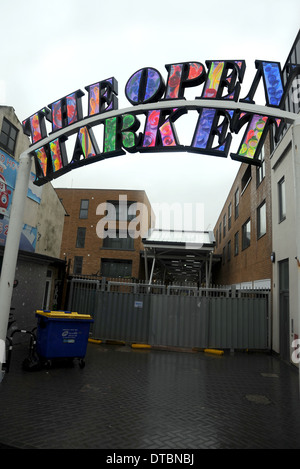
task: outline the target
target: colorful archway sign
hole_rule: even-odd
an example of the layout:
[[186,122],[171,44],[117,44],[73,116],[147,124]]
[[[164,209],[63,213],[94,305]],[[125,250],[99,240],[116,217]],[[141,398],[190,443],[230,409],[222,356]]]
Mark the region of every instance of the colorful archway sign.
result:
[[[233,160],[259,165],[259,154],[270,126],[275,126],[275,137],[279,135],[284,124],[300,125],[298,115],[284,111],[284,104],[294,79],[300,73],[300,65],[290,64],[285,68],[285,82],[279,62],[255,61],[256,73],[247,95],[243,99],[239,98],[246,67],[244,60],[205,61],[206,67],[200,62],[185,62],[166,65],[167,75],[166,84],[159,71],[153,68],[143,68],[134,73],[126,83],[125,94],[131,108],[118,110],[118,85],[115,78],[106,79],[85,87],[88,99],[87,115],[83,116],[82,104],[83,92],[78,90],[48,105],[23,121],[23,131],[31,140],[30,148],[21,154],[16,186],[12,204],[10,221],[4,253],[0,282],[0,383],[5,373],[1,365],[5,363],[5,343],[20,236],[31,165],[34,157],[36,168],[35,184],[42,185],[75,168],[129,152],[145,152],[186,151],[215,156],[228,157],[233,133],[237,134],[245,127],[237,153],[230,155]],[[176,123],[185,113],[193,113],[196,115],[192,142],[179,142],[176,131]],[[265,90],[266,106],[255,105],[254,97],[261,79]],[[186,88],[202,86],[194,101],[186,101],[184,96]],[[75,144],[71,155],[67,155],[66,142],[70,135],[76,135]],[[97,125],[103,126],[103,138],[102,145],[96,140],[94,130]],[[299,136],[295,133],[295,151],[298,156],[300,147]],[[145,122],[142,131],[140,119],[142,115]],[[51,129],[48,134],[46,120]],[[300,181],[298,173],[296,179]]]
[[[166,65],[167,75],[166,83],[160,72],[154,68],[143,68],[134,73],[128,80],[125,88],[125,95],[132,107],[118,110],[118,83],[114,77],[84,87],[87,93],[87,115],[83,115],[82,97],[86,95],[80,89],[48,105],[23,121],[23,130],[31,139],[30,153],[34,156],[36,167],[36,177],[35,184],[42,185],[75,168],[101,160],[121,155],[127,152],[133,153],[183,151],[222,157],[228,157],[233,134],[237,134],[244,129],[237,153],[229,153],[232,159],[250,164],[259,165],[259,154],[269,129],[274,126],[275,139],[279,134],[283,125],[294,120],[284,109],[284,104],[295,77],[299,74],[300,66],[292,63],[287,69],[287,79],[284,85],[281,67],[278,62],[256,61],[256,73],[249,91],[245,98],[239,99],[242,83],[246,68],[245,60],[218,60],[205,62],[207,67],[198,62],[185,62]],[[188,113],[194,113],[195,117],[192,141],[183,143],[179,141],[176,130],[176,125],[181,116]],[[267,106],[256,106],[254,98],[258,85],[262,79]],[[186,101],[184,96],[186,87],[198,87],[203,85],[194,101]],[[66,142],[70,135],[76,135],[75,144],[71,154],[67,155]],[[103,126],[103,139],[101,143],[95,139],[94,126]],[[46,121],[51,127],[51,131],[47,131]],[[141,116],[145,125],[141,128]]]

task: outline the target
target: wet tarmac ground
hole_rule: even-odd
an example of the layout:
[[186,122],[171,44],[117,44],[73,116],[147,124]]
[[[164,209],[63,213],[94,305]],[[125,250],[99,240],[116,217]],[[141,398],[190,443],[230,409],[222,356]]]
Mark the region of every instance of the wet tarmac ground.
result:
[[22,362],[27,355],[27,346],[20,344],[14,347],[10,369],[0,384],[0,448],[37,449],[56,449],[159,450],[240,449],[300,449],[300,418],[299,381],[297,368],[283,362],[277,357],[267,353],[226,352],[221,356],[196,352],[190,353],[161,350],[133,349],[128,345],[124,346],[88,343],[85,368],[80,368],[76,359],[73,364],[58,363],[34,373],[22,370]]

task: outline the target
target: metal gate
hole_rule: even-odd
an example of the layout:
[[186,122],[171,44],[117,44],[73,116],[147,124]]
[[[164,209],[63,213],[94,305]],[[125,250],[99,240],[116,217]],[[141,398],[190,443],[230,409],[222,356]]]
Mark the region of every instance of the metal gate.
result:
[[112,340],[123,341],[127,343],[140,343],[155,346],[165,346],[187,348],[257,349],[262,350],[270,349],[270,290],[238,290],[230,287],[198,288],[194,286],[148,284],[119,281],[106,281],[105,279],[71,278],[69,282],[68,310],[91,314],[94,319],[92,330],[92,337],[103,341]]

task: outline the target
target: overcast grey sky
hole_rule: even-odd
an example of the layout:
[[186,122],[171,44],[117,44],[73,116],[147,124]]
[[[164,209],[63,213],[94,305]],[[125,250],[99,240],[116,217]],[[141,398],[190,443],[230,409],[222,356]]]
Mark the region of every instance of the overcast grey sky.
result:
[[[281,0],[223,1],[205,2],[194,0],[185,3],[178,0],[151,1],[134,0],[106,2],[102,0],[91,0],[87,2],[79,0],[9,0],[0,0],[2,42],[1,47],[0,104],[13,106],[20,121],[52,102],[78,89],[85,91],[85,86],[113,76],[117,79],[119,87],[119,109],[131,107],[125,96],[124,90],[128,79],[137,70],[144,67],[157,68],[166,81],[167,75],[165,64],[189,61],[197,61],[205,64],[206,60],[244,59],[247,67],[240,97],[246,96],[255,73],[254,61],[258,59],[279,61],[283,66],[299,29],[300,9],[300,0]],[[107,160],[75,170],[53,182],[54,187],[82,187],[122,189],[144,189],[153,204],[163,203],[200,204],[204,204],[204,228],[212,229],[239,167],[239,163],[226,159],[187,153],[137,154]],[[193,100],[199,93],[199,88],[189,88],[184,96]],[[185,143],[189,142],[188,132],[193,133],[195,122],[190,129],[183,129]],[[194,226],[184,225],[186,229]]]

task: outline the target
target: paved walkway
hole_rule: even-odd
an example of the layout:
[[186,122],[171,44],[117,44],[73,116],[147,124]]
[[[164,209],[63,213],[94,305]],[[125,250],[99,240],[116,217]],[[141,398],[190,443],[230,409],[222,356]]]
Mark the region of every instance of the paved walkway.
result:
[[28,449],[112,449],[135,450],[143,449],[156,450],[239,449],[253,448],[274,449],[300,449],[300,403],[298,391],[298,373],[297,369],[268,354],[254,353],[226,353],[222,356],[207,355],[201,352],[191,353],[150,350],[136,350],[126,346],[89,344],[86,357],[86,366],[82,370],[74,360],[74,367],[59,366],[34,372],[23,371],[20,364],[27,355],[27,348],[22,345],[14,346],[10,371],[0,384],[0,440],[2,448],[9,447]]

